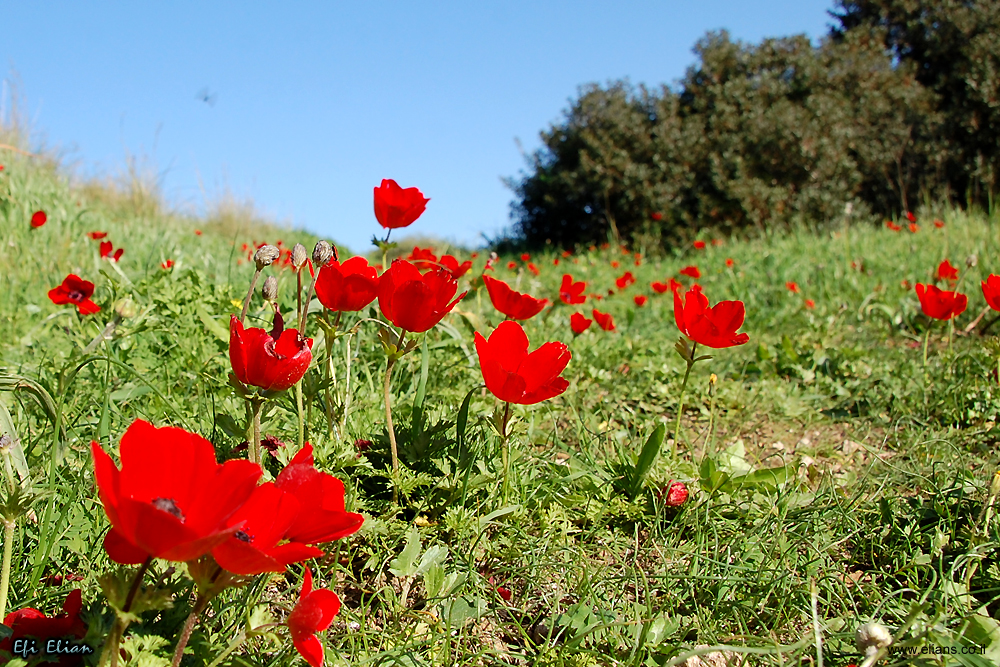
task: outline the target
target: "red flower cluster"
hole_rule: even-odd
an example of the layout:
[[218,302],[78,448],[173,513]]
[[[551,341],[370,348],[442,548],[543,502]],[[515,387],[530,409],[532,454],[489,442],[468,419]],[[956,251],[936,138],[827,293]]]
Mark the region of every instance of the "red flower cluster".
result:
[[144,421],[136,420],[122,437],[120,470],[96,441],[91,443],[99,495],[112,526],[103,544],[111,560],[123,564],[139,564],[151,557],[187,562],[211,552],[219,565],[233,573],[247,575],[283,570],[288,564],[323,554],[314,545],[332,541],[357,531],[364,518],[344,510],[344,485],[333,476],[314,470],[311,446],[304,447],[271,484],[256,485],[262,473],[261,466],[241,459],[217,464],[213,445],[200,436],[175,427],[156,428]]

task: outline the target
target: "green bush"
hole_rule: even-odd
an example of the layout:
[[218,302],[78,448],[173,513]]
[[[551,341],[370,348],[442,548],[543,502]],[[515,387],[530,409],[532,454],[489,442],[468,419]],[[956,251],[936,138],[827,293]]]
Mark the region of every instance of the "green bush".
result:
[[[804,36],[765,40],[754,46],[731,40],[726,32],[710,33],[694,47],[698,59],[677,87],[653,91],[621,81],[583,87],[560,122],[541,133],[543,147],[530,156],[527,172],[507,182],[517,197],[513,205],[514,239],[533,247],[549,242],[564,246],[612,239],[650,246],[685,243],[704,226],[722,231],[765,227],[798,219],[821,222],[840,217],[849,202],[854,211],[894,217],[923,201],[967,196],[962,202],[989,203],[998,151],[997,53],[995,26],[997,10],[972,3],[948,4],[906,22],[913,1],[841,3],[840,26],[816,47]],[[930,44],[914,45],[917,33],[929,35]]]

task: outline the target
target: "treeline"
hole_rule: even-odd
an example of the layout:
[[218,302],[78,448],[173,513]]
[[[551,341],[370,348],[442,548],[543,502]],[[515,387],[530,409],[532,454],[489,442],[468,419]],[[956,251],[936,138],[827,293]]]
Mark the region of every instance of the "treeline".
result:
[[995,0],[838,0],[831,32],[816,47],[804,36],[765,40],[753,45],[732,41],[726,32],[709,33],[694,47],[698,59],[675,89],[651,90],[621,82],[586,86],[558,123],[541,133],[543,147],[530,156],[527,172],[507,182],[515,193],[513,240],[532,247],[551,242],[563,247],[615,238],[628,242],[667,246],[689,240],[702,227],[724,232],[803,219],[815,223],[840,219],[848,203],[856,215],[897,216],[928,201],[991,206],[1000,167],[1000,3]]

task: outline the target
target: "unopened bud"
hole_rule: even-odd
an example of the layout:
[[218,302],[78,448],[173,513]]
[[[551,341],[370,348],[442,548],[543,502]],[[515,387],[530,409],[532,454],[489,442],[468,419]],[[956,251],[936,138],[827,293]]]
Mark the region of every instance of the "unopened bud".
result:
[[127,297],[120,300],[114,305],[114,309],[117,314],[123,318],[128,318],[135,317],[138,312],[138,307],[134,301],[130,298]]
[[263,299],[268,302],[276,301],[278,285],[277,280],[274,276],[269,276],[265,281],[262,290]]
[[296,243],[293,247],[291,257],[292,264],[297,269],[301,269],[308,259],[306,248],[301,243]]
[[975,267],[978,263],[978,257],[974,254],[970,254],[966,259],[966,266],[970,268]]
[[5,452],[9,451],[13,444],[13,439],[7,434],[3,434],[5,435],[0,436],[0,452]]
[[870,622],[859,627],[856,632],[856,643],[857,649],[869,657],[878,652],[880,648],[888,647],[893,641],[891,634],[885,626],[876,622]]
[[716,373],[711,373],[710,376],[709,381],[710,385],[714,386],[717,382],[718,379]]
[[267,244],[265,244],[256,251],[253,257],[258,271],[271,264],[280,257],[280,251],[277,247]]
[[317,269],[321,267],[337,256],[336,250],[326,240],[320,240],[315,244],[312,256],[313,262]]

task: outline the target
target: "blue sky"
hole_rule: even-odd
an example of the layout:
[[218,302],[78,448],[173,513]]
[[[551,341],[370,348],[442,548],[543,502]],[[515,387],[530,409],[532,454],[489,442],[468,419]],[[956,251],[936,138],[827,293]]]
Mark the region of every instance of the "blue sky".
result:
[[[361,251],[378,228],[372,210],[372,190],[384,177],[422,190],[431,200],[425,214],[407,230],[476,245],[508,225],[511,194],[500,182],[525,166],[515,138],[530,152],[538,146],[538,132],[557,120],[581,84],[624,78],[651,86],[675,82],[695,60],[690,48],[706,31],[725,28],[744,42],[804,32],[815,40],[826,32],[831,3],[812,0],[664,2],[404,2],[360,3],[283,2],[45,2],[0,0],[4,26],[0,54],[1,75],[16,75],[31,125],[48,146],[59,147],[84,175],[122,171],[127,153],[147,157],[160,173],[167,198],[179,209],[198,211],[227,191],[250,199],[271,218],[317,232]],[[197,98],[206,89],[214,98],[214,105]]]

